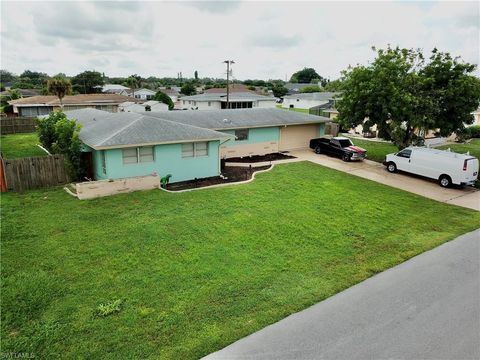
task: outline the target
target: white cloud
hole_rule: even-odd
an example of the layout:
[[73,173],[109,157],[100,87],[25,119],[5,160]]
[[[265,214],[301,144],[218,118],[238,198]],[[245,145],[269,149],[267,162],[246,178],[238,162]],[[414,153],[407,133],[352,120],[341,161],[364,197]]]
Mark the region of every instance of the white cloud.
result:
[[371,46],[383,47],[389,44],[404,47],[423,48],[426,53],[435,47],[461,57],[468,62],[479,63],[479,4],[473,2],[232,2],[197,1],[193,2],[40,2],[35,3],[15,2],[2,2],[1,27],[1,67],[20,74],[25,69],[47,72],[51,74],[62,72],[71,75],[93,68],[111,76],[124,76],[135,73],[145,76],[174,76],[181,71],[184,77],[192,77],[195,70],[202,76],[225,77],[224,59],[234,59],[236,63],[233,67],[234,77],[239,79],[256,78],[285,78],[304,66],[313,67],[323,76],[335,78],[350,64],[366,63],[374,58]]

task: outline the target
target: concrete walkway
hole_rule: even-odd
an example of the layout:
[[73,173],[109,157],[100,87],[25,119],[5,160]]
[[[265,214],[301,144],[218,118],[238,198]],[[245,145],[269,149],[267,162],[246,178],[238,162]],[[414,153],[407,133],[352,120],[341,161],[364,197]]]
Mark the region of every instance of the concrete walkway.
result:
[[[372,161],[366,160],[359,162],[344,162],[340,159],[323,155],[319,155],[310,150],[300,150],[290,152],[290,154],[298,158],[276,161],[271,163],[285,163],[299,161],[308,161],[364,178],[420,195],[434,200],[472,209],[480,211],[480,192],[472,187],[463,188],[441,188],[436,181],[418,177],[412,175],[397,173],[389,173],[382,164]],[[249,164],[236,163],[230,165],[245,166],[249,166]],[[270,162],[254,164],[257,166],[270,164]]]
[[204,359],[393,359],[480,359],[480,229],[438,247],[377,275],[303,311],[292,315],[245,338],[209,356]]

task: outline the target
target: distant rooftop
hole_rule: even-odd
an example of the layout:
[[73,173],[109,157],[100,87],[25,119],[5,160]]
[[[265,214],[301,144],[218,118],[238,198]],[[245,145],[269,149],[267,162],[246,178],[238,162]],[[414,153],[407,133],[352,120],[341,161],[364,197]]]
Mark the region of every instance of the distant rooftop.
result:
[[284,96],[284,99],[295,99],[314,100],[327,101],[332,99],[336,99],[342,94],[339,92],[315,92],[313,93],[302,93]]
[[[259,100],[260,101],[265,100],[272,101],[276,98],[267,96],[261,95],[251,92],[235,92],[229,94],[229,101],[249,101],[247,100],[255,101]],[[182,96],[181,100],[206,101],[226,101],[226,89],[223,88],[224,92],[218,93],[206,93],[197,95],[187,96]]]
[[[68,95],[63,98],[63,105],[82,105],[101,104],[103,105],[108,104],[119,104],[126,101],[131,101],[131,97],[114,94],[86,94],[82,95]],[[38,106],[60,106],[60,102],[57,96],[53,95],[39,96],[35,96],[13,100],[9,101],[9,104],[19,107]]]

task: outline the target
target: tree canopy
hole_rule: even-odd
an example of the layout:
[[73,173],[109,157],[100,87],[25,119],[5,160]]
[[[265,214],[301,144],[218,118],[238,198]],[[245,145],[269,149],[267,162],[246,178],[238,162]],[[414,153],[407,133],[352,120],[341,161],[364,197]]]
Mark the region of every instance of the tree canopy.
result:
[[317,85],[313,85],[311,86],[307,86],[301,89],[300,92],[303,93],[310,93],[319,92],[323,90]]
[[104,85],[104,81],[102,73],[95,71],[85,71],[79,74],[78,74],[71,79],[72,87],[74,91],[81,93],[97,93],[101,92],[101,86]]
[[281,97],[285,96],[288,92],[288,89],[284,86],[280,84],[277,84],[273,86],[272,90],[275,97]]
[[326,83],[326,79],[325,79],[316,72],[315,69],[311,68],[306,68],[305,66],[305,68],[301,70],[296,72],[291,76],[290,81],[290,82],[295,83],[312,83],[312,79],[316,83],[320,82],[322,86]]
[[478,107],[480,99],[480,81],[471,74],[475,69],[475,65],[465,63],[458,58],[453,58],[447,53],[442,53],[434,49],[429,59],[425,59],[421,50],[393,48],[389,47],[385,49],[373,49],[377,53],[374,61],[369,66],[358,66],[348,69],[343,73],[342,98],[337,104],[339,115],[338,120],[345,129],[363,124],[364,128],[368,128],[376,124],[382,137],[391,138],[400,149],[412,144],[416,132],[421,134],[429,130],[439,129],[442,136],[463,130],[465,124],[471,124],[474,118],[469,114]]
[[159,101],[163,103],[168,105],[169,110],[173,110],[174,106],[174,104],[171,98],[166,94],[161,91],[158,91],[155,95],[153,99],[154,100]]
[[192,83],[188,82],[189,83],[185,83],[181,88],[181,93],[188,96],[196,94],[196,89],[194,85]]

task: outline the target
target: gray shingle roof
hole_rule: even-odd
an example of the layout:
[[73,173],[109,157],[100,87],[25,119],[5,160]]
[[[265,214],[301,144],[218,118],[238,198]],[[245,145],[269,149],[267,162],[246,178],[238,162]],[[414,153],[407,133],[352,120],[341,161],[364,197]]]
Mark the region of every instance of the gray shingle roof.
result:
[[96,149],[125,147],[139,145],[173,143],[195,141],[218,140],[232,138],[230,135],[212,130],[189,125],[178,122],[174,122],[164,119],[147,115],[127,112],[119,113],[111,113],[99,110],[91,109],[83,109],[65,112],[68,118],[72,118],[82,125],[80,133],[80,139],[89,146]]
[[151,112],[150,116],[157,118],[165,119],[174,122],[215,130],[220,130],[244,128],[281,126],[286,125],[323,123],[332,121],[329,118],[297,112],[284,110],[275,108],[258,108],[254,109],[214,110],[184,111]]

